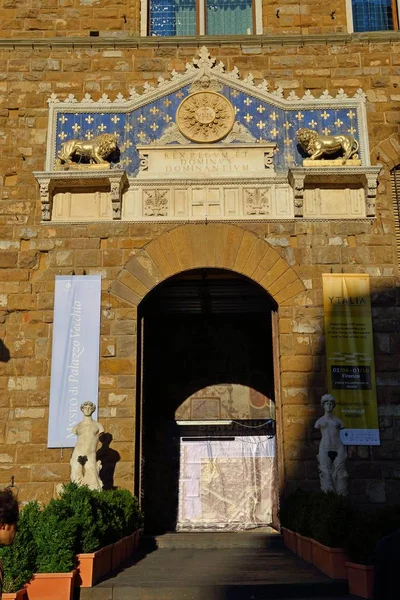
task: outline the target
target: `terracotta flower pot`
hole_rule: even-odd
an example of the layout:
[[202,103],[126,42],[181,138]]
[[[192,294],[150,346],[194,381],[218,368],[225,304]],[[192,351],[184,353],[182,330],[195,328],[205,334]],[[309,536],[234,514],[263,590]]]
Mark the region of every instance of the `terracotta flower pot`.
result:
[[351,594],[367,599],[372,599],[373,595],[373,583],[374,567],[371,565],[363,565],[350,562],[346,562],[345,564],[347,568],[350,595]]
[[26,589],[24,588],[16,592],[6,593],[8,592],[3,592],[2,597],[1,595],[2,600],[25,600],[26,598]]
[[297,553],[297,542],[296,533],[288,529],[287,528],[281,527],[282,534],[285,547],[292,551],[292,552]]
[[32,580],[27,584],[26,589],[28,600],[72,600],[73,596],[73,586],[76,570],[68,573],[38,573],[34,574]]
[[112,555],[113,545],[104,547],[93,553],[86,553],[78,554],[77,557],[78,562],[77,575],[75,579],[75,587],[91,587],[111,571],[112,565]]
[[126,560],[127,550],[127,545],[124,537],[113,544],[112,557],[112,570],[116,569]]
[[334,579],[347,579],[347,569],[345,565],[346,555],[342,548],[331,548],[323,545],[315,540],[312,540],[312,561],[314,565],[326,575]]
[[297,543],[297,554],[304,560],[311,563],[312,561],[312,540],[309,538],[300,534],[296,533]]

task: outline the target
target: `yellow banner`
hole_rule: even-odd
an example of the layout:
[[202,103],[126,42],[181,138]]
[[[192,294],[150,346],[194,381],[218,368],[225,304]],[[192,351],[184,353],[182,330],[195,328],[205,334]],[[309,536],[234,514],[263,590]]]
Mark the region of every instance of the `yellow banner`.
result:
[[335,414],[342,420],[344,427],[341,433],[343,444],[380,445],[377,405],[370,295],[369,274],[323,274],[323,295],[325,324],[328,391],[336,398]]

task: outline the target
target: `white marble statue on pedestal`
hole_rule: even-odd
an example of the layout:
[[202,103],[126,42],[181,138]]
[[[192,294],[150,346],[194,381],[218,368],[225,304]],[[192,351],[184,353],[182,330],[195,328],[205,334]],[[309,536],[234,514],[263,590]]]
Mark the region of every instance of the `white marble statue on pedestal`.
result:
[[104,432],[103,426],[92,419],[92,415],[96,408],[95,404],[89,401],[83,403],[80,408],[84,416],[82,421],[75,425],[72,431],[78,438],[70,460],[71,470],[71,481],[82,485],[86,485],[91,489],[100,491],[103,485],[99,477],[99,471],[101,467],[101,462],[96,460],[96,452],[100,434]]
[[340,430],[344,428],[342,421],[333,414],[333,410],[336,404],[334,396],[326,394],[321,397],[321,404],[324,409],[324,415],[317,420],[314,427],[321,431],[321,438],[318,455],[317,455],[319,467],[320,485],[322,491],[333,491],[342,495],[347,495],[347,488],[348,476],[345,463],[347,456],[345,447],[340,438]]

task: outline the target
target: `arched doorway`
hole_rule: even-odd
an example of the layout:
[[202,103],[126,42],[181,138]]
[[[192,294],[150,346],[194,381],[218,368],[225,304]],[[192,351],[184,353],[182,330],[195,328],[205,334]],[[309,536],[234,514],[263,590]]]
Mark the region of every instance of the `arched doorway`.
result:
[[154,288],[139,305],[138,352],[137,447],[141,460],[137,461],[136,480],[148,530],[154,532],[178,529],[239,529],[268,525],[276,521],[278,486],[275,432],[275,393],[278,369],[274,368],[274,337],[276,322],[276,303],[260,286],[246,277],[232,271],[214,268],[203,268],[185,271],[166,280]]

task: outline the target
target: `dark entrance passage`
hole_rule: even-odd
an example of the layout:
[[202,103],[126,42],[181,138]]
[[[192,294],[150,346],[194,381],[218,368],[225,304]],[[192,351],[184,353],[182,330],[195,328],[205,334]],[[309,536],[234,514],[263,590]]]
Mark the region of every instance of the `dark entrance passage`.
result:
[[[173,530],[177,527],[181,487],[179,483],[182,442],[208,440],[229,440],[256,433],[273,434],[275,421],[272,317],[274,306],[265,292],[250,280],[228,271],[212,269],[187,272],[170,279],[156,288],[140,306],[140,344],[138,394],[138,420],[141,424],[137,446],[142,459],[138,464],[136,478],[144,512],[146,530],[153,532]],[[234,486],[235,470],[231,478]],[[222,510],[220,520],[225,518]]]

